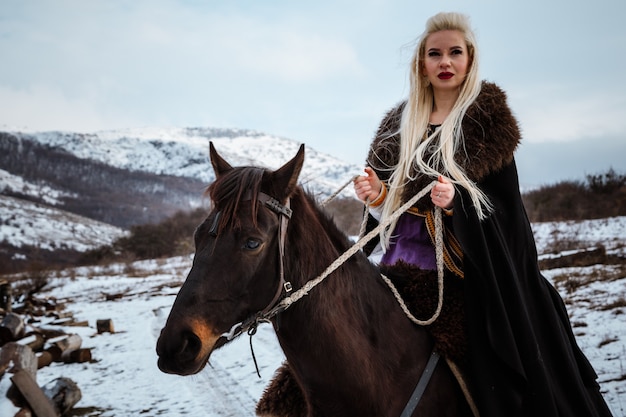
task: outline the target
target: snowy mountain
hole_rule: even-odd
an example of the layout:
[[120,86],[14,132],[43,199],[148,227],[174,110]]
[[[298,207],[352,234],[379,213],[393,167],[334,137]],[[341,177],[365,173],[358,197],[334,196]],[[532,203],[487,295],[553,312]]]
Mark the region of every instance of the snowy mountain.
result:
[[108,243],[126,234],[123,230],[114,226],[36,203],[6,196],[0,199],[0,211],[3,221],[0,225],[0,237],[17,247],[36,244],[41,250],[53,250],[60,249],[73,250],[82,252]]
[[[296,141],[247,130],[206,128],[137,128],[131,129],[105,131],[89,134],[65,132],[48,132],[32,133],[10,132],[14,136],[23,140],[30,140],[54,149],[61,149],[79,158],[97,161],[110,166],[130,171],[141,171],[161,175],[192,178],[208,183],[214,178],[209,159],[209,142],[212,141],[220,153],[234,165],[257,165],[272,168],[277,168],[295,155],[301,143]],[[332,193],[343,183],[360,170],[358,166],[348,164],[332,156],[320,153],[307,146],[305,164],[301,181],[323,195]]]
[[[0,272],[18,269],[5,268],[7,264],[25,263],[36,254],[40,257],[58,249],[79,252],[112,242],[131,226],[158,222],[180,211],[188,211],[208,204],[202,193],[214,177],[209,158],[209,142],[213,142],[220,153],[235,165],[256,165],[277,168],[295,155],[301,143],[292,140],[245,130],[205,128],[145,128],[97,132],[93,133],[0,131],[0,256]],[[301,182],[323,199],[336,191],[361,169],[307,147]],[[342,197],[354,198],[350,186],[343,191]],[[68,252],[63,258],[75,256]],[[65,226],[58,223],[60,217]]]

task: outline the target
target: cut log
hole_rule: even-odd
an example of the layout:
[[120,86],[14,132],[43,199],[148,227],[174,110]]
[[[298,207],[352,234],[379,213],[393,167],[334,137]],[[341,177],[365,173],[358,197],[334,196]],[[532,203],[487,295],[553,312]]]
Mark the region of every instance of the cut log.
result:
[[65,324],[65,326],[76,327],[88,327],[89,325],[88,321],[86,320],[82,320],[84,321],[72,321],[68,323]]
[[56,328],[51,328],[41,327],[36,329],[36,331],[42,334],[46,340],[48,340],[66,336],[67,333],[63,331]]
[[72,317],[66,317],[54,321],[48,324],[55,326],[74,326],[85,327],[89,326],[88,321],[84,320],[85,321],[77,321]]
[[37,384],[33,376],[24,370],[20,370],[11,377],[11,380],[23,396],[37,417],[59,417],[59,414],[56,410],[51,400],[46,396],[41,388]]
[[0,323],[0,345],[12,341],[19,339],[24,333],[25,327],[23,318],[19,315],[15,313],[11,312],[6,315]]
[[38,369],[42,369],[41,368],[49,365],[53,362],[53,358],[51,353],[47,351],[44,351],[37,355],[37,365]]
[[72,334],[70,335],[56,339],[50,342],[50,346],[44,350],[48,351],[52,356],[54,361],[60,361],[64,353],[79,349],[82,343],[82,338],[77,334]]
[[9,342],[0,349],[0,377],[7,371],[14,373],[20,370],[24,370],[30,374],[35,378],[37,369],[37,357],[29,346],[21,345],[15,342]]
[[61,415],[63,415],[73,408],[76,403],[83,397],[80,389],[74,381],[66,377],[62,377],[48,383],[43,387],[43,391],[46,397],[51,400],[57,412]]
[[68,324],[73,322],[75,318],[71,317],[64,317],[53,321],[50,323],[49,324],[53,326],[63,326],[68,325]]
[[99,319],[96,321],[97,333],[99,334],[106,333],[104,332],[114,333],[114,328],[113,323],[111,319]]
[[34,351],[40,351],[44,347],[45,340],[42,334],[36,333],[31,333],[18,340],[17,339],[17,343],[28,346]]
[[92,358],[91,349],[87,348],[82,348],[66,352],[62,356],[62,361],[66,363],[82,363],[91,361]]
[[50,314],[50,315],[56,318],[56,319],[73,318],[73,313],[69,311],[56,311]]

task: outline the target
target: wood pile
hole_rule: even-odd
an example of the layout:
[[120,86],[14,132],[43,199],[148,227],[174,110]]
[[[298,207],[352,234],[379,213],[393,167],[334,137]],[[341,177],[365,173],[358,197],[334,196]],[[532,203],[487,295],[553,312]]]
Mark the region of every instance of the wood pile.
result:
[[[37,382],[37,370],[54,363],[87,363],[92,361],[92,349],[83,347],[81,335],[66,330],[78,326],[89,326],[88,322],[75,320],[70,312],[65,311],[65,306],[53,299],[36,298],[32,293],[25,302],[12,303],[10,282],[0,281],[0,384],[7,378],[13,383],[0,385],[8,389],[0,389],[0,402],[10,400],[18,411],[13,417],[59,417],[68,413],[81,398],[81,391],[75,382],[65,377],[58,378],[40,387]],[[98,333],[108,332],[113,333],[113,323],[109,319],[96,322]]]

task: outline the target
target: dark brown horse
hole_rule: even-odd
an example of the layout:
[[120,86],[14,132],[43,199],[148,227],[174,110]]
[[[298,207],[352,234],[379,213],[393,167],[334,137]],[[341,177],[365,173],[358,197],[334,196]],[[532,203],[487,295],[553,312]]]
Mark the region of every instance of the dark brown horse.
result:
[[[211,144],[211,159],[217,178],[208,190],[214,208],[195,233],[196,252],[192,268],[175,301],[166,324],[157,343],[158,365],[163,372],[185,375],[197,373],[204,367],[213,351],[227,342],[225,335],[236,324],[274,305],[283,293],[281,275],[297,289],[319,274],[351,245],[350,241],[317,206],[312,196],[296,185],[304,158],[304,146],[292,160],[276,171],[253,167],[232,167],[220,157]],[[360,252],[353,256],[306,296],[272,319],[279,342],[304,395],[310,416],[400,416],[412,393],[432,351],[433,341],[424,329],[409,321],[380,277],[379,270]],[[413,416],[463,416],[471,414],[459,386],[444,361],[440,361]],[[289,211],[289,204],[292,212],[286,230],[282,230]]]

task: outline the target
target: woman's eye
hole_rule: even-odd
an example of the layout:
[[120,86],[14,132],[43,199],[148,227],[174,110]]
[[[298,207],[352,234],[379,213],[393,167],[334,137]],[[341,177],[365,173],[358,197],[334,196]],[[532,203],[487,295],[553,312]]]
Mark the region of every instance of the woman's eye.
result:
[[458,50],[453,50],[451,53],[454,55],[462,55],[463,53],[464,52],[460,49],[456,49]]
[[439,52],[437,51],[429,51],[428,54],[429,57],[435,57],[439,56]]
[[257,240],[253,239],[249,239],[245,242],[244,247],[244,249],[250,250],[254,250],[259,248],[260,244],[261,243]]

